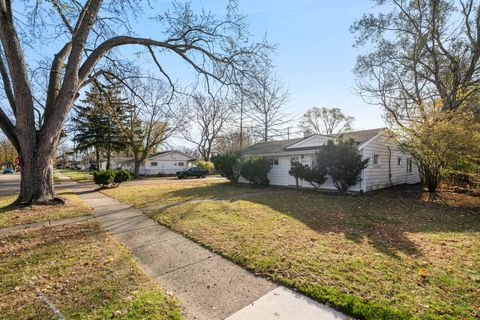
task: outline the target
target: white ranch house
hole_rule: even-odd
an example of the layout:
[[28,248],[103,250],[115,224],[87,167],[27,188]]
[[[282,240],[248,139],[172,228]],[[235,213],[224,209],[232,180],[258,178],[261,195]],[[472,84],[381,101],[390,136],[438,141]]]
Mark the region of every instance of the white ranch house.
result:
[[[415,184],[420,182],[420,177],[417,165],[410,155],[401,151],[387,138],[382,129],[372,129],[359,131],[343,133],[344,138],[353,138],[358,144],[358,149],[363,159],[370,158],[368,165],[361,173],[361,180],[358,184],[351,187],[348,191],[361,192],[366,192],[401,184]],[[257,156],[262,156],[270,159],[272,166],[268,176],[271,185],[280,186],[295,186],[295,178],[288,174],[292,164],[296,162],[312,166],[316,153],[321,145],[325,144],[328,140],[333,139],[339,135],[326,135],[315,134],[302,138],[258,143],[242,151],[242,157]],[[322,185],[322,189],[336,189],[330,178]],[[299,181],[302,187],[310,188],[311,186],[307,181]],[[247,182],[242,176],[240,182]]]
[[[139,173],[142,175],[167,175],[174,174],[178,171],[184,170],[194,166],[197,159],[186,154],[175,150],[169,151],[163,151],[152,155],[146,159],[142,164],[139,169]],[[134,169],[133,160],[125,161],[121,168],[128,170],[133,173]]]

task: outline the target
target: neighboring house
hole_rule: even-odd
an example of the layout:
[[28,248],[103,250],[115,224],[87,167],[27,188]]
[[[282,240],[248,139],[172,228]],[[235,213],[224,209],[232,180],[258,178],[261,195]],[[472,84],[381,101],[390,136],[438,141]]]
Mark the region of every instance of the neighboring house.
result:
[[[420,182],[420,177],[417,166],[410,155],[401,151],[387,138],[382,129],[367,130],[343,133],[344,138],[353,138],[358,144],[358,149],[364,159],[369,158],[368,166],[361,172],[361,181],[356,185],[351,187],[350,191],[365,192],[401,184],[414,184]],[[295,178],[288,173],[293,163],[298,162],[311,166],[315,160],[315,154],[321,146],[331,139],[335,139],[338,135],[326,135],[314,134],[306,137],[280,141],[262,142],[242,150],[242,157],[257,156],[262,156],[270,159],[272,166],[268,175],[271,185],[284,186],[295,186]],[[322,189],[336,189],[330,178],[322,185]],[[302,187],[312,187],[307,181],[299,181]],[[240,182],[248,182],[241,177]]]
[[[163,175],[174,174],[178,171],[187,169],[193,166],[197,159],[181,152],[174,150],[169,151],[165,151],[154,154],[148,157],[142,164],[138,172],[142,175],[157,175],[161,174]],[[123,161],[122,168],[126,169],[133,173],[134,169],[133,160]]]
[[[125,163],[132,159],[129,157],[112,157],[110,160],[110,168],[113,169],[125,168]],[[106,159],[101,159],[100,162],[100,170],[106,170],[107,163]],[[94,160],[93,164],[96,165]]]

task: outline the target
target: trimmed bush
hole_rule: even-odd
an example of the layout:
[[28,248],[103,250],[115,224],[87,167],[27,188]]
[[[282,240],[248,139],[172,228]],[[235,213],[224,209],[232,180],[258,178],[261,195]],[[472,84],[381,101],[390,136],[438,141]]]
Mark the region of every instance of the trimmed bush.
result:
[[112,187],[116,187],[121,183],[129,180],[131,177],[130,173],[126,170],[116,170],[108,169],[110,170],[98,171],[93,172],[93,178],[95,183],[103,188]]
[[130,171],[120,169],[114,171],[114,178],[113,183],[116,187],[117,186],[121,183],[130,180],[131,176],[129,172]]
[[336,140],[337,141],[330,140],[324,145],[320,147],[320,149],[317,153],[317,166],[323,170],[325,170],[332,179],[334,186],[341,192],[346,192],[352,186],[356,184],[361,180],[360,175],[361,172],[368,164],[369,159],[362,160],[362,156],[358,150],[357,144],[354,139],[350,139],[346,140],[341,137]]
[[93,174],[93,178],[95,183],[103,188],[105,188],[109,186],[113,183],[115,176],[114,170],[109,170],[99,171],[95,171]]
[[226,178],[232,182],[237,184],[240,174],[240,162],[238,154],[234,152],[227,152],[229,153],[215,155],[212,159],[215,169],[219,172],[221,176]]
[[271,167],[271,163],[266,159],[262,157],[251,157],[244,160],[241,165],[240,174],[246,179],[253,185],[258,186],[268,186],[269,184],[268,173]]
[[321,185],[323,185],[327,179],[327,172],[325,168],[316,165],[312,168],[307,165],[302,164],[297,162],[290,168],[289,174],[295,178],[296,182],[296,187],[299,188],[299,180],[304,180],[311,184],[315,191],[320,189]]
[[289,171],[289,174],[295,178],[296,184],[296,188],[299,188],[299,180],[303,179],[304,175],[304,171],[309,167],[298,162],[295,162]]
[[311,168],[307,166],[302,172],[302,176],[301,178],[311,184],[314,189],[314,190],[318,191],[320,189],[321,185],[323,185],[327,179],[326,174],[327,176],[327,170],[323,167],[321,167],[316,165],[312,168]]

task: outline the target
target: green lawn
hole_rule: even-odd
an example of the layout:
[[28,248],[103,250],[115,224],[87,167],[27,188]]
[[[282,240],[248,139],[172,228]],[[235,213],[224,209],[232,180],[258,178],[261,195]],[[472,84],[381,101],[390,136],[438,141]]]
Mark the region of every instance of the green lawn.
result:
[[221,197],[227,197],[256,192],[261,190],[245,186],[233,185],[227,182],[223,181],[181,180],[183,181],[166,181],[150,185],[122,185],[113,189],[105,189],[100,191],[107,195],[140,208],[149,206],[155,204],[166,204],[176,202],[186,201],[196,199],[211,199]]
[[[397,188],[391,191],[384,191],[359,197],[318,194],[291,190],[277,192],[246,199],[177,206],[152,215],[156,220],[228,257],[237,263],[286,285],[361,319],[474,319],[480,316],[480,198],[444,193],[441,203],[427,204],[419,195],[419,190]],[[204,190],[195,188],[201,198],[212,186],[206,185]],[[193,198],[194,188],[187,193]],[[172,189],[166,194],[176,194]],[[179,189],[180,194],[187,191]]]
[[43,205],[38,205],[27,207],[10,207],[9,205],[15,201],[17,197],[16,195],[10,196],[0,196],[0,228],[1,228],[30,223],[41,221],[62,219],[92,214],[90,210],[84,203],[79,196],[72,193],[66,190],[58,191],[58,196],[66,200],[66,204],[61,206]]
[[65,169],[59,169],[58,171],[64,175],[70,178],[75,181],[83,183],[84,182],[92,182],[93,180],[93,173],[89,171],[85,172],[81,170]]
[[94,221],[80,224],[41,229],[31,232],[0,236],[0,319],[56,319],[52,311],[39,298],[40,293],[67,319],[181,319],[181,314],[177,301],[165,294],[161,288],[141,270],[125,248],[115,240]]

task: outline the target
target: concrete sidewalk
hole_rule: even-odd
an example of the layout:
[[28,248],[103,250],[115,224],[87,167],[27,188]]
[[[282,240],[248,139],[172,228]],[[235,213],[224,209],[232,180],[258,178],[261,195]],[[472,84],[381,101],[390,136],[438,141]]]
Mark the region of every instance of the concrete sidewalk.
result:
[[162,287],[172,292],[180,299],[187,315],[191,319],[227,319],[232,320],[249,319],[254,320],[287,319],[291,320],[336,319],[349,319],[344,315],[338,312],[291,290],[277,285],[263,278],[258,277],[207,249],[159,224],[138,210],[86,187],[75,189],[88,205],[93,209],[95,217],[116,237],[127,246],[146,271],[159,282]]

